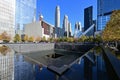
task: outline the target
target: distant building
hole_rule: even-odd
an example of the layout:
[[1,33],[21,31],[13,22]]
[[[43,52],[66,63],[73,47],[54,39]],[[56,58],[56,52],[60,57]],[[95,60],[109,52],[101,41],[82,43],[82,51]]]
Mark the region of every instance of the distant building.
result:
[[45,36],[46,38],[50,38],[53,37],[54,39],[55,35],[55,27],[52,25],[48,23],[42,19],[43,17],[44,16],[40,16],[40,21],[36,22],[33,22],[25,25],[24,31],[25,35],[28,35],[29,37],[32,36],[35,38],[40,37],[41,37],[41,38]]
[[66,14],[64,17],[63,24],[64,36],[67,36],[68,38],[68,16]]
[[58,5],[55,10],[55,27],[60,27],[60,7]]
[[84,32],[84,27],[82,27],[82,32]]
[[0,34],[4,32],[4,31],[8,32],[6,33],[10,35],[8,36],[11,36],[11,38],[13,38],[15,34],[15,0],[0,0]]
[[75,25],[74,37],[76,38],[82,34],[82,27],[80,22],[76,22]]
[[69,37],[73,36],[72,35],[72,31],[71,24],[69,21],[68,25],[68,29]]
[[84,31],[86,31],[93,23],[93,19],[92,21],[93,17],[93,6],[91,6],[89,7],[84,9]]
[[80,22],[76,22],[75,25],[75,31],[82,31],[82,27]]
[[76,21],[75,26],[75,30],[78,30],[78,23]]
[[106,25],[106,24],[110,19],[110,17],[113,11],[115,10],[119,10],[120,8],[120,0],[97,0],[97,31],[100,31],[104,29]]
[[97,21],[95,20],[93,20],[93,24],[95,24],[94,31],[95,33],[97,30]]
[[72,31],[71,27],[71,23],[69,22],[68,17],[66,14],[64,17],[63,24],[64,36],[69,37],[71,36]]
[[82,27],[80,22],[78,22],[78,30],[81,31],[82,31]]
[[63,37],[63,30],[64,29],[60,28],[60,7],[58,6],[56,6],[55,13],[55,38],[59,37]]
[[16,12],[15,10],[16,13],[15,18],[16,16],[15,21],[16,33],[19,34],[19,31],[23,32],[20,30],[23,30],[25,24],[27,24],[35,21],[36,15],[36,0],[16,0]]

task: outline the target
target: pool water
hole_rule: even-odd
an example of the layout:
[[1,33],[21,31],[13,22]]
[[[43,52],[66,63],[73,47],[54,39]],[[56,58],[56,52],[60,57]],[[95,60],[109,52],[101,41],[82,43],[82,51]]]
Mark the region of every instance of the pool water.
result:
[[[86,53],[67,52],[63,51],[58,51],[60,50],[54,51],[56,50],[38,52],[34,53],[28,53],[24,54],[12,52],[5,55],[0,55],[1,64],[2,66],[0,70],[0,80],[109,80],[109,78],[107,74],[105,63],[103,58],[102,51],[98,46],[97,48],[93,49]],[[59,74],[59,70],[63,71],[62,74]],[[4,66],[6,65],[7,67]]]

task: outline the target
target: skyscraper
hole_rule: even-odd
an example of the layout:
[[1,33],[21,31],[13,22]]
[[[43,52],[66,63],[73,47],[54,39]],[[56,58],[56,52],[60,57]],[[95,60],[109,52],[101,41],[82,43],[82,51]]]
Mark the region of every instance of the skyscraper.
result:
[[68,26],[68,32],[70,38],[72,33],[71,23],[69,21]]
[[78,22],[78,30],[81,31],[82,31],[82,27],[80,22]]
[[58,5],[55,10],[55,27],[60,27],[60,7]]
[[106,25],[106,24],[110,19],[110,17],[113,11],[115,10],[119,10],[120,8],[120,0],[97,0],[97,30],[100,31],[104,29]]
[[93,6],[91,6],[89,7],[84,9],[84,31],[86,31],[93,23],[93,19],[92,21],[93,15]]
[[76,22],[75,25],[75,30],[80,31],[82,31],[82,27],[80,22]]
[[80,22],[76,22],[75,25],[74,37],[76,38],[80,36],[81,34],[82,36],[82,30],[81,23]]
[[56,6],[55,13],[55,38],[58,37],[60,37],[61,33],[60,28],[60,7],[58,6]]
[[[15,18],[16,16],[15,21],[15,23],[16,29],[21,29],[22,30],[25,24],[30,23],[34,21],[36,16],[36,0],[16,0],[16,13]],[[18,27],[19,27],[20,28],[18,28]]]
[[9,35],[9,37],[10,35],[12,39],[13,38],[15,34],[15,0],[0,0],[0,34],[4,32],[5,30]]
[[68,19],[68,16],[66,14],[64,17],[63,24],[64,36],[69,37],[71,36],[72,32],[71,24]]
[[78,28],[78,23],[76,21],[75,26],[75,30],[79,29]]
[[65,36],[69,37],[68,36],[68,25],[69,21],[68,20],[68,16],[66,14],[64,17],[63,23],[64,35]]

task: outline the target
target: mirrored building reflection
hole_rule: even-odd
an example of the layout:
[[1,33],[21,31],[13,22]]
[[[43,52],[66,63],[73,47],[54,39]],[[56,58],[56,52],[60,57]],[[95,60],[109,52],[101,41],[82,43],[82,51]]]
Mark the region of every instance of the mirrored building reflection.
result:
[[[76,59],[76,60],[72,66],[62,74],[60,75],[59,75],[55,72],[49,69],[41,64],[37,64],[34,60],[33,62],[33,58],[28,58],[24,56],[20,53],[16,53],[12,50],[8,50],[8,52],[6,53],[0,53],[0,80],[109,80],[109,76],[107,72],[107,67],[106,67],[102,52],[101,48],[99,47],[97,47],[91,50],[86,53],[85,53],[81,56],[77,58]],[[68,59],[68,56],[61,56],[57,57],[58,56],[57,54],[55,58],[55,55],[51,56],[47,55],[48,56],[43,56],[41,52],[39,59],[40,61],[40,58],[43,59],[43,57],[48,60],[49,63],[53,61],[53,59],[56,60],[55,63],[55,65],[59,67],[61,64],[69,60],[74,58],[75,57],[70,57],[70,59]],[[62,57],[62,63],[60,63],[57,59],[59,58],[60,60],[60,57]],[[52,60],[50,60],[50,57],[52,57]],[[46,54],[44,51],[43,54]],[[72,56],[74,55],[70,54],[68,55],[72,55]],[[27,53],[28,55],[30,54],[28,53]],[[34,54],[36,54],[35,52]],[[48,52],[47,54],[49,54]],[[73,54],[75,54],[74,52]],[[72,62],[73,64],[73,61]]]
[[35,77],[34,71],[35,65],[30,63],[28,62],[30,61],[26,62],[28,60],[24,61],[24,57],[23,56],[18,54],[19,55],[15,55],[14,60],[15,58],[15,69],[14,67],[15,71],[14,70],[15,74],[14,75],[15,79],[13,80],[35,80],[34,75]]
[[11,50],[10,51],[2,53],[0,51],[0,80],[14,80],[14,52],[15,51]]

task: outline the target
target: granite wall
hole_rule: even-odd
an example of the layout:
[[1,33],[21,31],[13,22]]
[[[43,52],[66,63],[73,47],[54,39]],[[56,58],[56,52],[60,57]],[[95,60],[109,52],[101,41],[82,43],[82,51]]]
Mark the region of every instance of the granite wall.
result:
[[96,45],[94,44],[89,44],[75,43],[56,43],[55,45],[55,49],[60,49],[72,51],[85,52],[89,51],[91,49]]
[[23,53],[32,52],[40,51],[45,50],[49,50],[54,49],[54,43],[30,43],[26,44],[4,44],[8,46],[17,52]]

